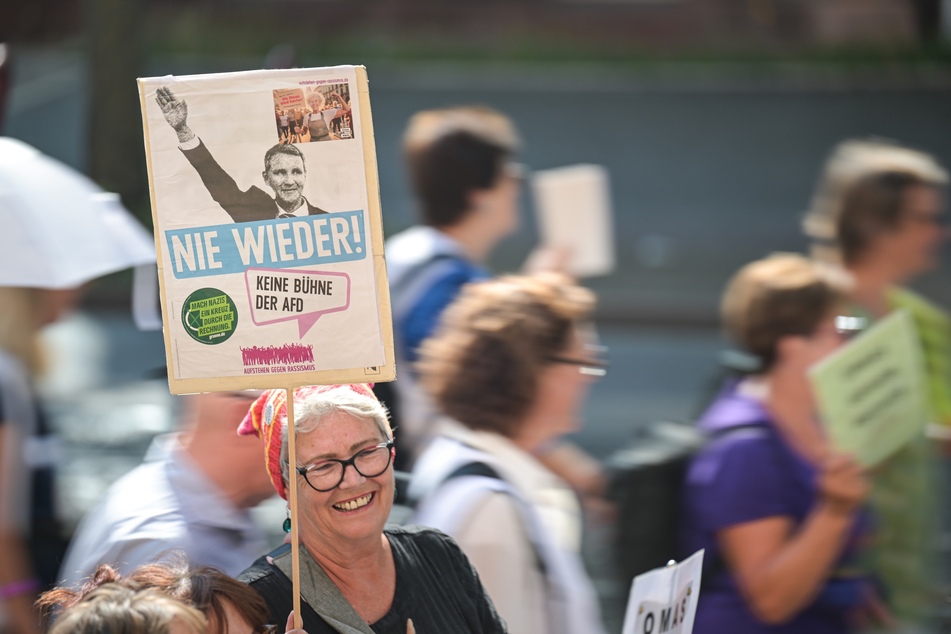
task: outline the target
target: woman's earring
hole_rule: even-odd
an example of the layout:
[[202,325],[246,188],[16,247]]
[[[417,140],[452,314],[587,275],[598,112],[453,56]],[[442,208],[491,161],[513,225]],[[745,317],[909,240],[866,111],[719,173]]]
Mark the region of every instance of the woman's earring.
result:
[[283,523],[283,531],[288,534],[291,530],[291,523],[289,507],[287,509],[287,516]]

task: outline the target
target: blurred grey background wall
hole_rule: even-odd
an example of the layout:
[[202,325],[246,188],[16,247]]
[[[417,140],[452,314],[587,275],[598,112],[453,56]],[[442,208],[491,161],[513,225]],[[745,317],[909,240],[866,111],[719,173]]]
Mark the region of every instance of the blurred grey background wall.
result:
[[[620,261],[616,275],[590,282],[601,294],[601,317],[615,323],[714,325],[716,300],[727,276],[743,263],[771,251],[804,249],[798,224],[824,156],[835,142],[853,136],[884,136],[933,152],[947,164],[951,156],[947,119],[951,95],[951,60],[942,29],[942,0],[490,0],[482,2],[446,2],[419,0],[204,0],[41,0],[4,4],[0,12],[0,38],[11,43],[13,80],[3,131],[84,170],[105,187],[116,191],[146,222],[150,221],[135,76],[255,69],[270,65],[366,64],[371,81],[386,232],[394,233],[412,222],[413,206],[401,166],[398,141],[407,117],[417,109],[456,103],[486,103],[512,115],[525,137],[524,161],[534,169],[587,161],[607,165],[612,176]],[[536,238],[528,197],[523,229],[495,254],[495,269],[517,268]],[[920,285],[940,303],[951,304],[947,265]],[[93,293],[93,301],[115,300],[121,286],[107,283]]]

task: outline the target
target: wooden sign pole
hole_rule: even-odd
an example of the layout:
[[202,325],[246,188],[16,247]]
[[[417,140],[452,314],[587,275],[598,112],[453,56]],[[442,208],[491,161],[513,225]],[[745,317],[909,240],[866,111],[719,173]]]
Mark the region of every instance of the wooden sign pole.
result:
[[300,604],[300,553],[297,493],[298,489],[298,482],[295,421],[294,406],[294,391],[291,387],[286,392],[287,429],[288,437],[289,487],[289,494],[288,498],[291,523],[292,586],[293,592],[294,627],[298,629],[303,628]]

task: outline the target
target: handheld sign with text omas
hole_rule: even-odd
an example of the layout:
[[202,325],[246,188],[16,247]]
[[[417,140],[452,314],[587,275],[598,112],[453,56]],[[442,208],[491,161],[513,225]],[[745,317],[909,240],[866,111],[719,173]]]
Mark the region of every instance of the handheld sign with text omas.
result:
[[853,454],[862,465],[871,466],[880,462],[924,430],[928,421],[923,359],[919,341],[911,316],[905,311],[898,311],[885,318],[845,346],[810,369],[810,375],[825,426],[834,445],[839,450]]
[[[177,393],[273,388],[287,389],[288,420],[294,420],[292,388],[304,385],[390,381],[395,377],[391,316],[385,267],[379,188],[366,73],[362,66],[282,70],[138,79],[151,192],[170,390]],[[289,485],[295,589],[300,587],[296,470],[291,468]],[[296,456],[294,425],[289,424],[289,455]],[[296,621],[300,628],[299,591],[294,593]]]
[[626,611],[622,634],[691,634],[698,604],[704,551],[700,550],[678,564],[673,563],[637,576],[633,580]]

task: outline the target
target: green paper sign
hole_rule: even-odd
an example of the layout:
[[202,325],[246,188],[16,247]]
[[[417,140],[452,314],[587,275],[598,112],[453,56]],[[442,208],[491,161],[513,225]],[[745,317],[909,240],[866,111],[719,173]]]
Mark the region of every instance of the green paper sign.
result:
[[923,360],[918,336],[911,316],[905,311],[897,311],[879,322],[854,340],[811,368],[809,372],[822,418],[833,444],[838,450],[852,454],[864,466],[872,466],[880,462],[923,431],[928,421]]

